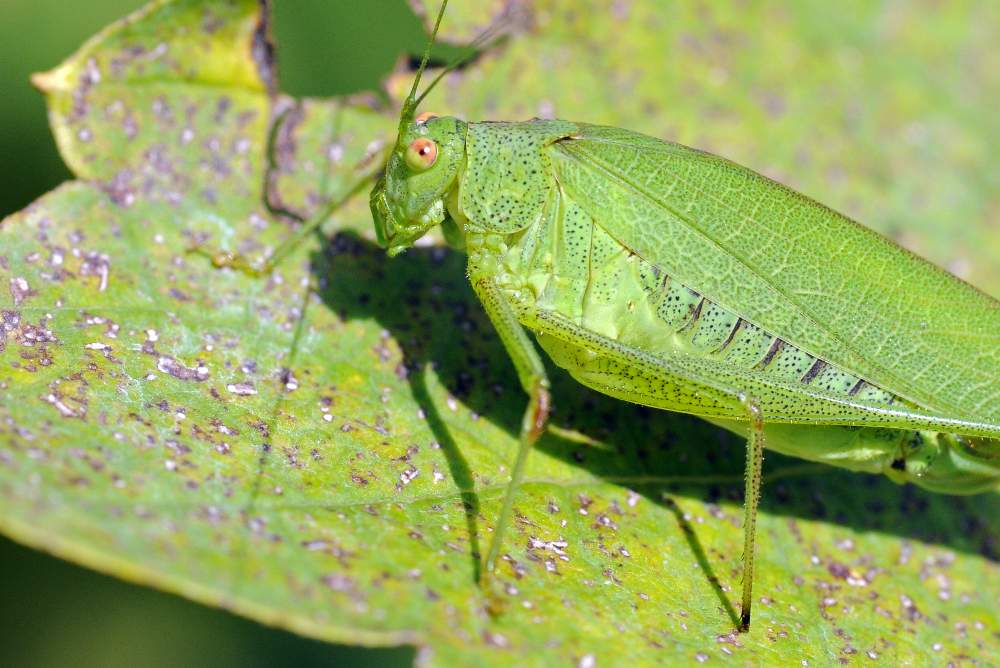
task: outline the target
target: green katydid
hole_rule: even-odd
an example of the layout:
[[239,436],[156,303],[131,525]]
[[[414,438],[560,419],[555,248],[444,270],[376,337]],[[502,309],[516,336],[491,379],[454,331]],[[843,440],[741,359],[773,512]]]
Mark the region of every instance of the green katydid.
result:
[[862,471],[879,472],[944,493],[977,493],[1000,485],[1000,303],[837,213],[751,171],[714,156],[624,130],[556,120],[513,123],[467,123],[451,117],[416,116],[421,66],[402,111],[399,135],[384,176],[371,193],[371,206],[379,243],[395,256],[439,224],[448,243],[468,254],[468,276],[510,356],[529,398],[516,463],[486,561],[486,574],[494,570],[528,451],[545,427],[550,398],[544,366],[527,333],[532,332],[542,349],[581,383],[609,395],[648,406],[696,414],[748,436],[742,629],[750,624],[755,519],[763,444],[784,453]]
[[[565,121],[475,122],[415,113],[426,93],[416,94],[428,57],[426,52],[401,113],[399,133],[384,174],[370,195],[378,243],[396,256],[437,225],[450,245],[468,254],[468,277],[514,364],[528,399],[515,463],[483,572],[493,574],[529,450],[546,427],[550,399],[545,368],[528,332],[551,358],[581,383],[613,397],[653,407],[695,414],[747,437],[743,592],[740,625],[746,631],[750,624],[755,525],[763,447],[810,460],[887,476],[941,493],[970,494],[1000,487],[1000,302],[832,210],[758,174],[716,156],[621,129]],[[443,1],[432,35],[432,43],[448,3]]]

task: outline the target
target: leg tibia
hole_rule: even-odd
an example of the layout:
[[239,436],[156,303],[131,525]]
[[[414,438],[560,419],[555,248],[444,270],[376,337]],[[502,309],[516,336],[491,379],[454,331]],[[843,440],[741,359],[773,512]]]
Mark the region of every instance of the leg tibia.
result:
[[741,607],[740,631],[745,632],[749,630],[751,615],[755,541],[757,512],[760,496],[761,476],[764,446],[764,423],[761,411],[753,398],[741,395],[740,399],[746,408],[749,421],[746,461],[745,486],[743,576]]
[[518,449],[510,480],[504,498],[502,507],[488,553],[485,566],[485,574],[493,574],[502,545],[504,534],[511,518],[516,491],[523,477],[528,454],[536,441],[544,430],[548,415],[550,400],[549,390],[540,383],[536,383],[531,391],[528,405],[523,418]]

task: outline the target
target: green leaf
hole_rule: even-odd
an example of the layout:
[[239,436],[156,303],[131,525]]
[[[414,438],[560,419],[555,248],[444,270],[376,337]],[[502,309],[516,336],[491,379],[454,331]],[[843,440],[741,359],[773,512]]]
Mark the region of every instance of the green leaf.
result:
[[[420,247],[391,262],[373,245],[366,199],[357,196],[327,224],[329,240],[311,239],[265,280],[219,269],[185,250],[194,244],[262,255],[292,231],[290,225],[374,173],[397,119],[365,100],[293,101],[272,92],[270,55],[256,2],[163,1],[101,34],[65,64],[35,81],[46,91],[59,148],[78,177],[0,225],[0,359],[0,529],[14,538],[84,564],[323,639],[364,644],[417,644],[426,665],[687,663],[732,657],[746,664],[942,663],[995,654],[1000,625],[999,508],[996,495],[954,499],[769,454],[759,533],[756,618],[748,636],[731,634],[740,581],[742,442],[694,418],[638,408],[586,391],[554,369],[555,427],[532,456],[500,574],[506,608],[493,618],[475,581],[508,477],[524,400],[509,362],[465,280],[463,257],[438,247]],[[961,257],[993,292],[988,210],[995,205],[996,121],[971,117],[976,102],[941,93],[969,89],[986,101],[998,92],[986,66],[954,83],[929,61],[953,48],[992,55],[997,21],[969,29],[958,17],[806,10],[739,15],[703,8],[701,14],[636,0],[613,13],[570,11],[580,3],[539,2],[506,46],[449,78],[432,105],[478,118],[524,117],[539,112],[627,126],[718,150],[852,209],[885,231],[906,223],[905,238],[943,261]],[[917,144],[894,140],[913,122],[923,123]],[[953,207],[925,201],[931,188]]]

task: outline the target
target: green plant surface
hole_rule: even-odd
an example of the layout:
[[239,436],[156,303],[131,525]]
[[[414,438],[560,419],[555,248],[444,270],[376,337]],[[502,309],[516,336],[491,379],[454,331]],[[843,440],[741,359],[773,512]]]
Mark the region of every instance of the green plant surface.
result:
[[[366,197],[356,197],[327,223],[327,239],[310,239],[266,279],[214,268],[188,247],[237,250],[257,258],[290,233],[290,224],[374,173],[396,126],[395,112],[360,99],[294,101],[277,93],[256,2],[161,1],[101,34],[56,70],[40,76],[60,150],[77,177],[0,224],[0,408],[0,530],[16,539],[80,563],[318,638],[369,645],[414,644],[422,665],[604,665],[734,661],[743,664],[996,664],[1000,639],[1000,507],[996,494],[957,499],[769,454],[760,519],[756,617],[750,634],[732,634],[740,575],[743,443],[695,418],[639,408],[584,390],[554,369],[555,426],[532,457],[499,575],[505,607],[493,616],[475,580],[509,474],[524,399],[505,353],[464,279],[464,257],[437,246],[422,246],[390,262],[373,243]],[[731,14],[704,8],[691,16],[636,0],[613,11],[570,12],[569,3],[539,2],[510,20],[511,39],[448,79],[428,105],[474,118],[517,118],[538,114],[612,123],[708,147],[778,176],[944,262],[959,263],[978,284],[997,294],[997,123],[983,108],[996,92],[996,25],[958,5],[933,18],[896,7],[888,16],[807,9]],[[982,65],[957,74],[938,61],[956,51]],[[485,19],[469,13],[457,41]],[[916,144],[898,134],[917,123]]]

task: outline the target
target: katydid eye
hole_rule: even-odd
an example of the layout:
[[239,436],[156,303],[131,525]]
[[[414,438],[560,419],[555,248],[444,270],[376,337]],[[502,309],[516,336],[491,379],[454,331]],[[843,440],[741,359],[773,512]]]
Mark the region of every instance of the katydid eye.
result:
[[438,117],[436,113],[424,111],[415,117],[415,122],[420,123],[426,123],[427,121]]
[[415,171],[424,171],[428,169],[435,163],[438,153],[438,146],[432,141],[425,138],[418,138],[411,143],[407,149],[405,158],[408,166]]

